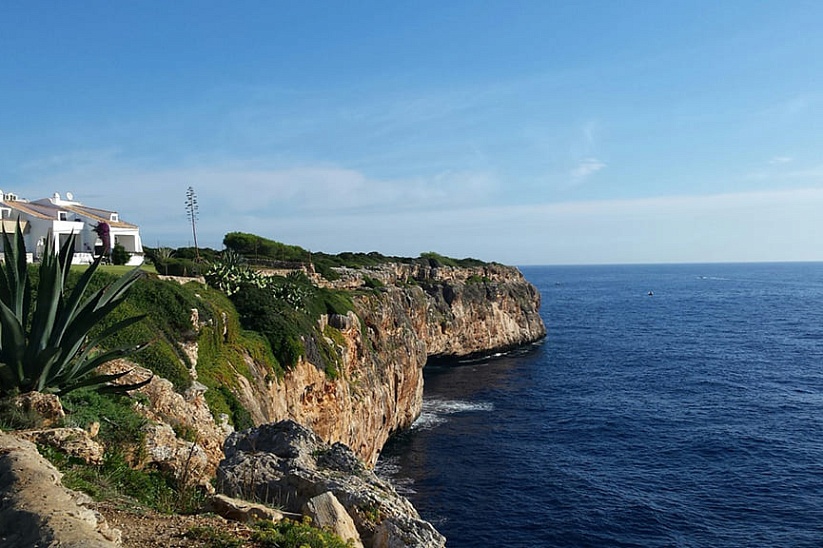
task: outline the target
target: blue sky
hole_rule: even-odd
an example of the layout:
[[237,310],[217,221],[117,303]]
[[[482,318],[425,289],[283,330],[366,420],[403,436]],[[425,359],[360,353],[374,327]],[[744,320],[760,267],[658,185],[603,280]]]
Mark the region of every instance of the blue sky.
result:
[[0,189],[32,199],[70,190],[84,204],[118,210],[124,219],[141,224],[145,245],[188,246],[192,240],[184,206],[186,187],[194,186],[200,204],[198,243],[219,249],[225,232],[241,230],[320,251],[370,251],[415,256],[425,250],[517,264],[552,264],[823,260],[823,2],[714,1],[574,2],[467,2],[2,2],[0,15]]

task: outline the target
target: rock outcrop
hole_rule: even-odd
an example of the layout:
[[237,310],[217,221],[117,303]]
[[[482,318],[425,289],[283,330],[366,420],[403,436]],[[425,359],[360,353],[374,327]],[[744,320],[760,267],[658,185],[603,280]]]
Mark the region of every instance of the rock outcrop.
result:
[[330,379],[320,366],[302,360],[279,381],[272,380],[268,371],[252,361],[246,362],[252,378],[238,377],[238,397],[257,425],[290,418],[309,427],[327,442],[343,442],[369,465],[374,465],[383,446],[392,433],[409,427],[421,412],[423,387],[423,367],[430,357],[465,357],[490,354],[537,341],[546,335],[545,327],[539,315],[540,295],[516,268],[495,265],[467,268],[389,264],[366,270],[341,269],[341,280],[334,285],[348,288],[363,287],[365,279],[379,280],[383,287],[355,293],[356,314],[326,316],[322,321],[340,335],[336,343],[340,356],[339,378]]
[[88,496],[65,489],[61,483],[61,473],[39,454],[34,444],[0,431],[0,545],[6,547],[59,546],[69,548],[102,548],[118,546],[120,532],[109,528],[102,516],[86,506],[92,501]]
[[350,449],[339,443],[328,445],[308,429],[292,421],[282,421],[230,435],[225,444],[226,457],[218,467],[217,489],[231,496],[263,501],[280,507],[289,512],[299,512],[331,495],[343,507],[356,528],[359,536],[358,542],[369,548],[386,548],[392,546],[414,546],[420,548],[439,548],[445,546],[445,539],[427,522],[423,521],[409,501],[397,494],[393,487],[366,468]]

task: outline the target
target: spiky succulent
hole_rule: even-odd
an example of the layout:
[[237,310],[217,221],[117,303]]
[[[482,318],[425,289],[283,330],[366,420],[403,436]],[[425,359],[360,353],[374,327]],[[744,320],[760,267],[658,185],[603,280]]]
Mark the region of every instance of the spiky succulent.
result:
[[99,390],[122,391],[133,389],[145,384],[116,385],[111,382],[129,373],[99,374],[95,371],[100,365],[138,350],[144,345],[103,350],[102,345],[107,337],[141,320],[143,315],[119,321],[92,337],[93,329],[125,299],[128,291],[140,275],[138,268],[130,271],[111,284],[96,291],[90,291],[90,283],[101,261],[101,256],[85,271],[73,288],[69,289],[67,282],[74,251],[74,234],[66,239],[59,252],[55,254],[51,239],[47,241],[40,265],[36,294],[33,298],[32,284],[28,274],[25,245],[21,228],[18,222],[14,235],[2,232],[4,264],[0,268],[0,394],[34,391],[61,394],[86,386],[94,387]]

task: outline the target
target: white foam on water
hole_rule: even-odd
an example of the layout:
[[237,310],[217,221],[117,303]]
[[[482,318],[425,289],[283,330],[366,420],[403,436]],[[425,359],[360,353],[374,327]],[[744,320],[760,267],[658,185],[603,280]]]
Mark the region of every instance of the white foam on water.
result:
[[492,411],[494,407],[492,403],[488,402],[473,402],[457,400],[428,399],[430,400],[424,400],[421,413],[417,420],[412,424],[412,429],[429,429],[448,420],[448,416],[459,413],[480,411],[487,412]]

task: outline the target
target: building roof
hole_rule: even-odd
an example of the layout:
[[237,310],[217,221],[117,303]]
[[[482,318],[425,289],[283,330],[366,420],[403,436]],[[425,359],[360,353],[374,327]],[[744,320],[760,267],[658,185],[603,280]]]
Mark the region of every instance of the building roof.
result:
[[93,208],[79,204],[74,204],[70,205],[66,204],[61,206],[61,210],[71,211],[75,213],[92,219],[98,222],[104,222],[115,228],[127,228],[136,229],[139,227],[133,224],[121,221],[111,221],[111,214],[117,214],[117,212],[97,208]]
[[22,212],[37,218],[51,220],[57,220],[56,209],[52,206],[46,206],[43,204],[37,204],[29,202],[15,201],[2,201],[0,204],[5,207]]
[[[0,201],[0,205],[37,218],[47,220],[58,220],[58,212],[62,211],[69,212],[85,217],[97,222],[105,222],[114,228],[133,229],[139,229],[137,225],[119,220],[119,215],[116,211],[105,210],[86,206],[77,202],[68,202],[64,201],[55,205],[50,198],[46,198],[36,201],[16,200]],[[118,216],[117,222],[111,220],[113,214]]]

